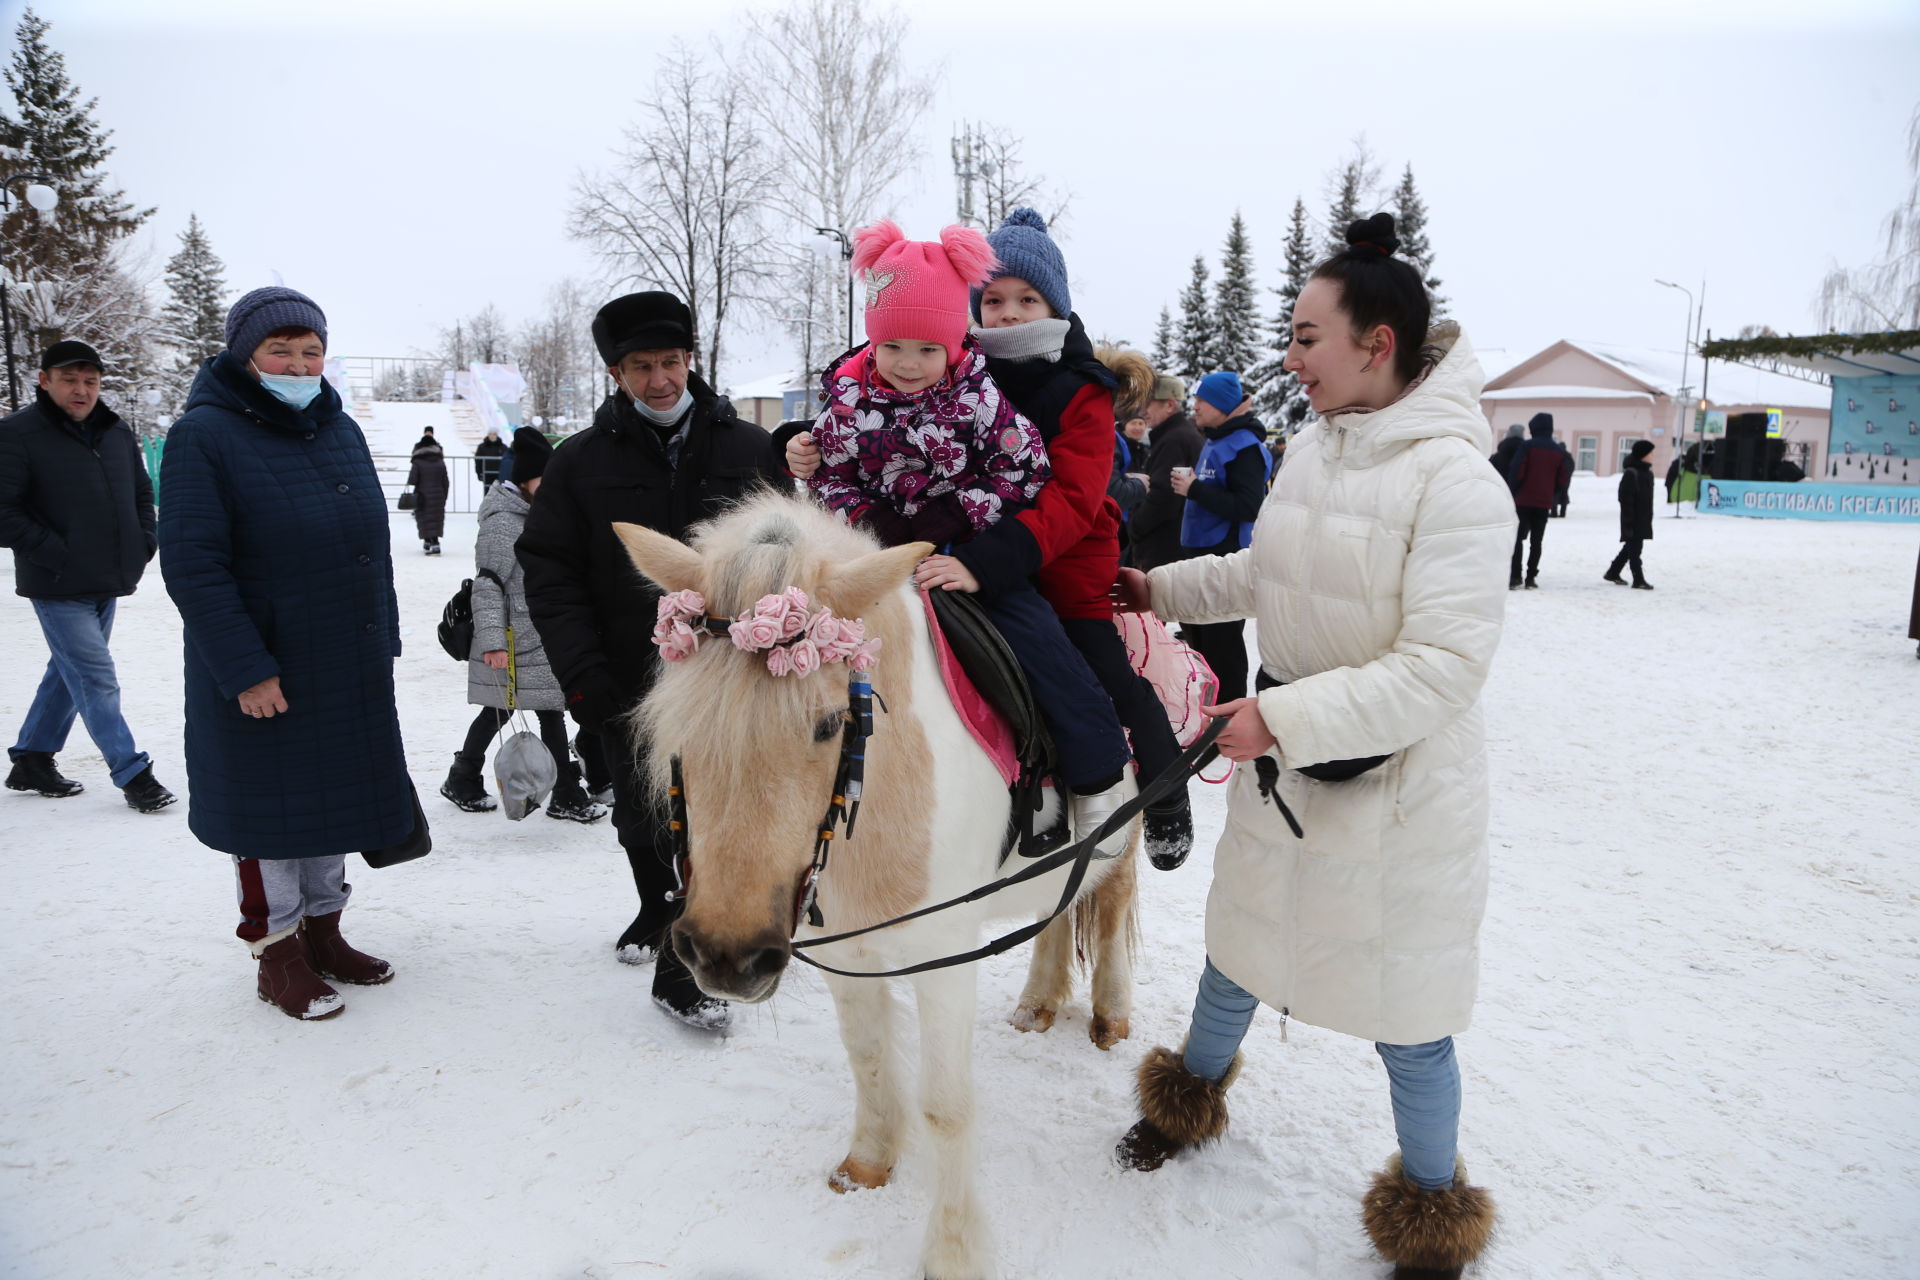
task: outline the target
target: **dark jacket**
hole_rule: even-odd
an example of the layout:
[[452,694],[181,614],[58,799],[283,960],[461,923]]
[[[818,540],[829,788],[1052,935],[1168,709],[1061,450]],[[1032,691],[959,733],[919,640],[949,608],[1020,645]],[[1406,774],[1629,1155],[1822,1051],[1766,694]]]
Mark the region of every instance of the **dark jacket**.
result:
[[684,539],[690,527],[765,484],[791,488],[762,427],[745,422],[695,374],[687,381],[694,398],[677,467],[669,460],[664,434],[638,414],[624,391],[615,391],[597,410],[593,424],[554,452],[517,545],[529,610],[556,676],[571,702],[591,690],[629,705],[650,687],[657,663],[651,637],[660,592],[637,573],[613,531],[615,521],[641,525]]
[[443,536],[446,510],[450,487],[450,480],[442,448],[432,441],[424,440],[414,447],[406,484],[415,494],[414,518],[417,534],[423,540],[436,540]]
[[35,403],[0,421],[0,546],[13,548],[17,595],[37,599],[108,598],[132,594],[156,548],[153,488],[136,438],[112,410],[100,402],[83,423],[76,423],[42,390],[36,390]]
[[1651,463],[1643,459],[1630,459],[1625,464],[1621,473],[1618,489],[1621,537],[1623,541],[1635,538],[1650,540],[1654,535],[1654,478]]
[[[289,859],[377,848],[397,843],[412,830],[413,806],[395,703],[393,661],[401,649],[385,501],[364,437],[329,383],[306,410],[294,410],[264,390],[228,352],[204,362],[190,392],[187,410],[170,429],[162,466],[164,501],[158,527],[163,578],[183,620],[185,659],[185,741],[192,832],[207,846],[245,858]],[[290,710],[271,719],[251,719],[236,704],[239,693],[277,674]]]
[[[1213,521],[1195,522],[1191,509],[1183,513],[1182,542],[1193,550],[1218,555],[1232,554],[1246,547],[1245,536],[1264,502],[1271,468],[1271,455],[1251,445],[1237,449],[1223,467],[1219,480],[1210,482],[1198,468],[1186,502],[1217,518]],[[1268,431],[1255,415],[1250,413],[1229,418],[1204,432],[1208,444],[1225,441],[1244,430],[1260,441],[1264,441]],[[1224,537],[1199,543],[1192,537],[1192,530],[1198,523],[1212,528],[1225,521]]]
[[1489,459],[1496,471],[1512,486],[1511,476],[1516,453],[1526,444],[1524,436],[1516,435],[1506,437],[1502,439]]
[[1122,433],[1116,432],[1116,438],[1112,472],[1107,492],[1121,510],[1123,521],[1138,507],[1146,495],[1147,486],[1130,474],[1140,469],[1134,458],[1134,446]]
[[504,440],[495,439],[484,439],[474,447],[474,465],[476,476],[483,484],[490,485],[498,480],[502,456],[508,451]]
[[1509,485],[1513,492],[1516,507],[1546,509],[1555,505],[1559,494],[1571,484],[1572,458],[1548,433],[1529,438],[1524,447],[1515,452],[1508,474]]
[[1150,481],[1147,496],[1128,521],[1136,566],[1145,570],[1203,553],[1199,549],[1184,547],[1179,540],[1186,498],[1174,491],[1170,482],[1173,467],[1194,467],[1204,446],[1204,439],[1188,414],[1180,411],[1150,431],[1146,469]]

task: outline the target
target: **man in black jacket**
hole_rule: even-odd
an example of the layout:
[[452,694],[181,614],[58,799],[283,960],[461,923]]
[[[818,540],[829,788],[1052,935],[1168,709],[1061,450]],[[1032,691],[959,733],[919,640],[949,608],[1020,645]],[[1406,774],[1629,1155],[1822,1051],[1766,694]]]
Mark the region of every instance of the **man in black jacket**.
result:
[[1645,579],[1642,563],[1643,541],[1653,538],[1654,502],[1654,484],[1652,468],[1648,458],[1655,446],[1651,440],[1640,440],[1632,446],[1629,459],[1623,466],[1618,488],[1622,547],[1604,576],[1605,580],[1618,585],[1626,585],[1619,575],[1623,567],[1631,566],[1633,588],[1650,590],[1653,586]]
[[143,813],[158,812],[176,799],[153,775],[150,758],[138,749],[121,713],[119,688],[109,643],[118,598],[132,594],[157,546],[152,486],[137,442],[129,428],[100,400],[101,358],[88,344],[70,340],[53,344],[43,355],[34,404],[0,421],[0,543],[14,551],[17,594],[33,602],[51,658],[11,755],[6,787],[56,798],[79,794],[83,784],[60,775],[54,761],[78,715],[130,806]]
[[1184,547],[1179,539],[1186,498],[1172,488],[1172,473],[1175,468],[1193,469],[1205,443],[1191,417],[1181,408],[1186,389],[1177,377],[1157,377],[1144,415],[1149,425],[1146,470],[1148,485],[1146,496],[1129,520],[1134,565],[1144,571],[1203,553],[1197,548]]
[[763,484],[787,484],[764,429],[743,421],[687,364],[693,345],[692,314],[682,301],[663,291],[617,297],[596,314],[591,334],[617,388],[600,406],[591,427],[555,450],[517,546],[530,612],[577,725],[600,736],[614,788],[613,820],[640,897],[639,913],[615,943],[620,959],[637,964],[656,958],[653,997],[664,1011],[690,1025],[718,1030],[727,1023],[727,1005],[702,993],[663,936],[676,911],[666,900],[674,881],[664,817],[647,801],[643,747],[636,749],[620,719],[650,688],[657,659],[651,639],[659,592],[634,570],[611,525],[630,522],[683,538],[691,526]]

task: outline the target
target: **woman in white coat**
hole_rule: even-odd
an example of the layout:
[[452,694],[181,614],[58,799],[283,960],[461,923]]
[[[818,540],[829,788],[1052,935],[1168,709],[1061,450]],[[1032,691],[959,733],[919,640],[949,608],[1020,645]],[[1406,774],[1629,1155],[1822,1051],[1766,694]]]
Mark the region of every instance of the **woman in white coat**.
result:
[[[1259,1002],[1301,1021],[1374,1041],[1388,1071],[1400,1153],[1367,1193],[1362,1217],[1374,1244],[1404,1278],[1454,1276],[1482,1250],[1493,1221],[1492,1200],[1455,1163],[1460,1089],[1451,1036],[1469,1026],[1487,878],[1487,782],[1479,696],[1501,632],[1514,510],[1504,482],[1485,464],[1491,433],[1478,405],[1484,375],[1457,325],[1430,326],[1431,304],[1415,268],[1399,258],[1390,214],[1350,225],[1347,250],[1320,265],[1296,302],[1286,368],[1297,374],[1320,419],[1294,440],[1260,513],[1248,550],[1122,574],[1115,593],[1123,605],[1192,624],[1256,617],[1262,670],[1257,695],[1212,710],[1232,719],[1219,741],[1222,754],[1253,766],[1235,772],[1208,908],[1206,964],[1184,1053],[1152,1049],[1138,1076],[1142,1116],[1116,1151],[1124,1166],[1151,1170],[1181,1148],[1219,1136],[1226,1124],[1225,1092],[1239,1066],[1238,1048]],[[1273,799],[1296,815],[1304,835],[1295,837]]]

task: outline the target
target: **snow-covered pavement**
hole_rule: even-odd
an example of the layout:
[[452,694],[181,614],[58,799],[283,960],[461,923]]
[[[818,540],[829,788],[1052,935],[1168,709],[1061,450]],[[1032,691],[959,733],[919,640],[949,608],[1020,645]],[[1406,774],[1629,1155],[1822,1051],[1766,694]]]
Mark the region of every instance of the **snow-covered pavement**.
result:
[[[609,827],[458,813],[433,795],[466,720],[463,673],[431,638],[444,599],[469,571],[472,516],[450,516],[444,558],[423,558],[400,515],[394,529],[409,650],[399,664],[402,723],[438,845],[428,860],[375,872],[352,860],[347,937],[399,969],[390,986],[347,990],[344,1017],[303,1026],[255,1000],[227,863],[187,834],[185,806],[145,818],[125,808],[82,732],[60,760],[89,790],[63,802],[3,793],[9,911],[0,956],[12,982],[0,1026],[0,1275],[65,1280],[155,1276],[773,1280],[910,1276],[926,1204],[925,1165],[911,1155],[886,1190],[836,1197],[825,1179],[845,1149],[852,1093],[824,985],[802,970],[719,1041],[674,1027],[647,1002],[647,972],[615,964],[610,943],[632,913],[632,884]],[[1493,881],[1478,1022],[1458,1043],[1466,1077],[1465,1156],[1504,1214],[1481,1277],[1864,1277],[1920,1275],[1920,1080],[1913,999],[1920,986],[1920,663],[1904,633],[1917,541],[1914,528],[1662,516],[1648,554],[1651,594],[1600,582],[1617,528],[1611,481],[1579,480],[1571,516],[1550,526],[1541,591],[1516,594],[1486,702],[1493,752]],[[1369,1045],[1266,1015],[1255,1023],[1226,1141],[1148,1176],[1118,1173],[1106,1153],[1132,1119],[1131,1073],[1146,1046],[1178,1040],[1203,954],[1201,917],[1221,793],[1199,787],[1204,848],[1178,873],[1142,871],[1144,936],[1133,1040],[1106,1054],[1087,1042],[1085,995],[1045,1037],[1008,1027],[1024,955],[983,967],[976,1058],[984,1193],[1007,1277],[1380,1277],[1358,1226],[1357,1195],[1393,1144],[1385,1078]],[[179,623],[155,573],[120,610],[116,641],[129,720],[164,781],[183,793]],[[0,732],[18,726],[45,655],[30,609],[0,607]]]

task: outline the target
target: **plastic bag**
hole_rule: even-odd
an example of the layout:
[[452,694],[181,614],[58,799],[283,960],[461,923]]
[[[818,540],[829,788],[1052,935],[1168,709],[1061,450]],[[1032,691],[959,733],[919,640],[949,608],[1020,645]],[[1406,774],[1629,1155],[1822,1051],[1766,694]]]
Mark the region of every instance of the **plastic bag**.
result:
[[1179,745],[1184,749],[1198,739],[1209,721],[1199,708],[1215,704],[1219,683],[1209,664],[1196,650],[1174,637],[1163,622],[1151,612],[1115,614],[1115,624],[1120,631],[1133,669],[1147,680],[1164,708]]
[[551,753],[536,734],[522,730],[509,735],[494,754],[494,772],[504,814],[510,821],[518,821],[539,809],[557,783],[558,770]]

